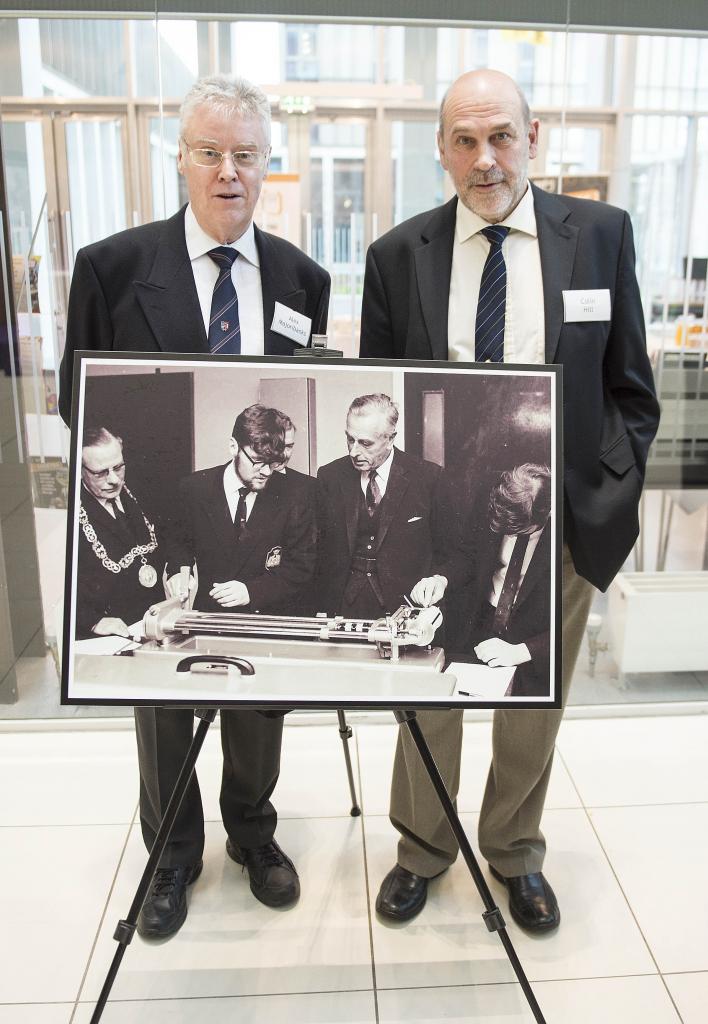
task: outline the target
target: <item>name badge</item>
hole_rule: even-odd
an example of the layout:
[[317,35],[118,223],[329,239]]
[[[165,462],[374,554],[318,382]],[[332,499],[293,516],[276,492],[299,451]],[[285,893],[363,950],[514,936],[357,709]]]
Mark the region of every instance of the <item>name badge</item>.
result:
[[563,290],[564,322],[601,321],[609,321],[611,317],[610,289],[601,289],[597,290]]
[[307,345],[310,335],[312,320],[307,317],[276,301],[271,329],[276,332],[303,346]]

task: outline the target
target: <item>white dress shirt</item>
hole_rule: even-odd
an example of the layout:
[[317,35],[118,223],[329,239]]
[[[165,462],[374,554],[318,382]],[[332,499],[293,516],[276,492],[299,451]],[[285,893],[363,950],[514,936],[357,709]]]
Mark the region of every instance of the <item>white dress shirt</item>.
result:
[[[241,346],[241,353],[245,355],[262,355],[264,351],[264,333],[263,304],[259,258],[252,221],[245,233],[228,247],[239,251],[239,256],[233,263],[231,273],[238,300]],[[213,290],[219,275],[219,268],[207,253],[221,244],[206,234],[200,226],[189,203],[185,212],[185,237],[206,333],[208,337]]]
[[[239,488],[246,486],[237,473],[232,460],[225,468],[223,476],[223,486],[232,521],[236,520],[235,519],[239,498]],[[257,492],[250,490],[245,498],[246,508],[246,521],[248,521],[257,497]]]
[[[376,481],[382,499],[384,497],[393,460],[395,448],[392,448],[387,458],[380,466],[376,468]],[[361,473],[361,487],[365,497],[368,486],[370,470],[366,470]]]
[[[545,336],[543,286],[532,190],[528,185],[526,192],[514,210],[498,224],[511,228],[501,247],[507,270],[507,285],[504,339],[504,362],[536,364],[545,362]],[[459,201],[457,207],[448,313],[448,358],[452,361],[475,362],[475,326],[478,298],[483,269],[490,247],[489,241],[480,231],[490,225]]]
[[[509,563],[512,555],[517,535],[504,535],[500,547],[498,567],[492,578],[492,586],[488,598],[489,603],[496,608],[500,597]],[[543,527],[530,535],[522,564],[520,580],[516,593],[517,598],[521,588],[525,575],[541,536]]]

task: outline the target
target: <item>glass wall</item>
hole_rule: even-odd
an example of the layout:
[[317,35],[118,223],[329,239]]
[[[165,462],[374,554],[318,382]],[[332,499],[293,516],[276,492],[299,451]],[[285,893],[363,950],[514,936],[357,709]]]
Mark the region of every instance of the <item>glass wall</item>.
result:
[[[708,570],[708,399],[705,381],[708,152],[708,38],[498,28],[156,18],[141,20],[67,17],[0,19],[0,105],[7,262],[13,289],[8,301],[18,337],[8,351],[2,414],[2,479],[15,497],[3,505],[3,588],[0,619],[12,653],[1,663],[0,715],[57,714],[56,661],[63,586],[67,435],[56,414],[56,372],[63,344],[68,287],[77,249],[112,232],[173,214],[187,199],[176,167],[179,101],[196,76],[216,71],[237,72],[259,83],[270,97],[274,126],[270,184],[275,189],[287,174],[293,204],[278,218],[265,201],[257,212],[259,223],[292,239],[333,274],[330,338],[348,354],[356,354],[366,246],[391,226],[452,196],[451,184],[441,169],[435,143],[437,108],[446,87],[464,69],[500,67],[518,79],[542,125],[539,153],[531,168],[532,179],[550,191],[570,192],[627,207],[633,218],[648,342],[665,413],[650,462],[641,542],[626,568],[652,575]],[[596,611],[602,617],[594,676],[584,651],[574,698],[577,703],[706,697],[708,671],[690,669],[671,676],[625,670],[612,598],[598,596]],[[12,515],[22,507],[32,530],[15,543]],[[32,572],[16,569],[11,556],[21,545]],[[20,630],[18,607],[35,617]]]

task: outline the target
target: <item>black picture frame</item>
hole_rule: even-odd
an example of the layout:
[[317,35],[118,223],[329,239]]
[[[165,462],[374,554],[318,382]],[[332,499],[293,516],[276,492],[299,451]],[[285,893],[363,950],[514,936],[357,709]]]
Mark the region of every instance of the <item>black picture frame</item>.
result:
[[[74,377],[61,694],[62,705],[97,705],[330,709],[439,708],[560,708],[561,702],[562,429],[562,373],[560,365],[515,365],[305,358],[190,355],[166,353],[78,353]],[[475,652],[450,639],[436,663],[414,665],[415,657],[428,658],[426,653],[404,654],[398,662],[382,659],[374,643],[364,649],[378,660],[366,661],[347,674],[340,665],[341,643],[312,669],[309,662],[320,641],[295,641],[301,654],[290,658],[292,640],[246,636],[241,649],[252,643],[256,673],[248,679],[232,667],[191,680],[194,669],[176,676],[174,659],[186,634],[154,645],[144,642],[128,651],[119,639],[111,643],[77,638],[77,615],[87,598],[81,577],[79,512],[82,502],[82,437],[89,417],[123,440],[126,475],[139,502],[157,508],[156,522],[179,519],[179,478],[199,471],[228,459],[228,434],[236,414],[258,400],[268,405],[268,395],[297,397],[299,423],[286,407],[296,427],[298,463],[307,477],[338,460],[348,464],[345,424],[347,406],[357,395],[388,393],[401,409],[395,445],[408,457],[409,493],[418,496],[430,472],[418,469],[423,452],[444,463],[435,480],[446,480],[450,525],[437,535],[464,539],[450,565],[460,567],[468,556],[486,567],[489,493],[504,473],[528,464],[549,466],[551,515],[537,544],[541,590],[533,602],[547,628],[543,691],[514,693],[514,677],[503,695],[499,690],[502,673],[497,669],[495,686],[484,690],[491,668],[475,666]],[[448,585],[445,624],[452,636],[465,637],[465,623],[478,620],[480,596],[486,586],[481,572],[456,588]],[[280,663],[290,678],[304,680],[286,693],[264,680]],[[310,493],[326,526],[330,513],[315,482]],[[204,650],[217,659],[218,638],[202,642]],[[430,673],[436,673],[434,693],[425,692]],[[162,596],[160,580],[145,600]],[[101,647],[118,647],[117,653],[93,653]],[[399,564],[406,565],[406,545],[402,543]],[[413,515],[407,521],[415,525],[426,516]],[[469,673],[475,690],[463,689]],[[196,638],[190,652],[202,651]],[[452,675],[458,683],[445,692]],[[408,536],[399,526],[401,542]]]

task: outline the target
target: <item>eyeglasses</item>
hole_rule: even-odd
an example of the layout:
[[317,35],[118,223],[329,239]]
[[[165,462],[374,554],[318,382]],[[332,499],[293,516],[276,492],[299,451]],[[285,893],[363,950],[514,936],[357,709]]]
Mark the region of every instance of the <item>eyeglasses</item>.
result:
[[100,480],[107,479],[110,474],[122,475],[125,471],[125,463],[116,464],[116,466],[107,468],[97,471],[92,470],[84,464],[82,462],[82,469],[86,471],[93,479]]
[[285,465],[285,461],[282,457],[276,460],[256,460],[247,452],[245,448],[241,447],[239,449],[246,457],[252,465],[255,472],[261,471],[265,466],[269,467],[272,471],[276,471],[280,469]]
[[184,144],[189,152],[191,159],[196,166],[215,168],[220,166],[227,155],[231,157],[232,162],[237,169],[242,171],[257,170],[263,170],[271,149],[263,150],[239,150],[226,153],[210,148],[193,148],[182,138]]

